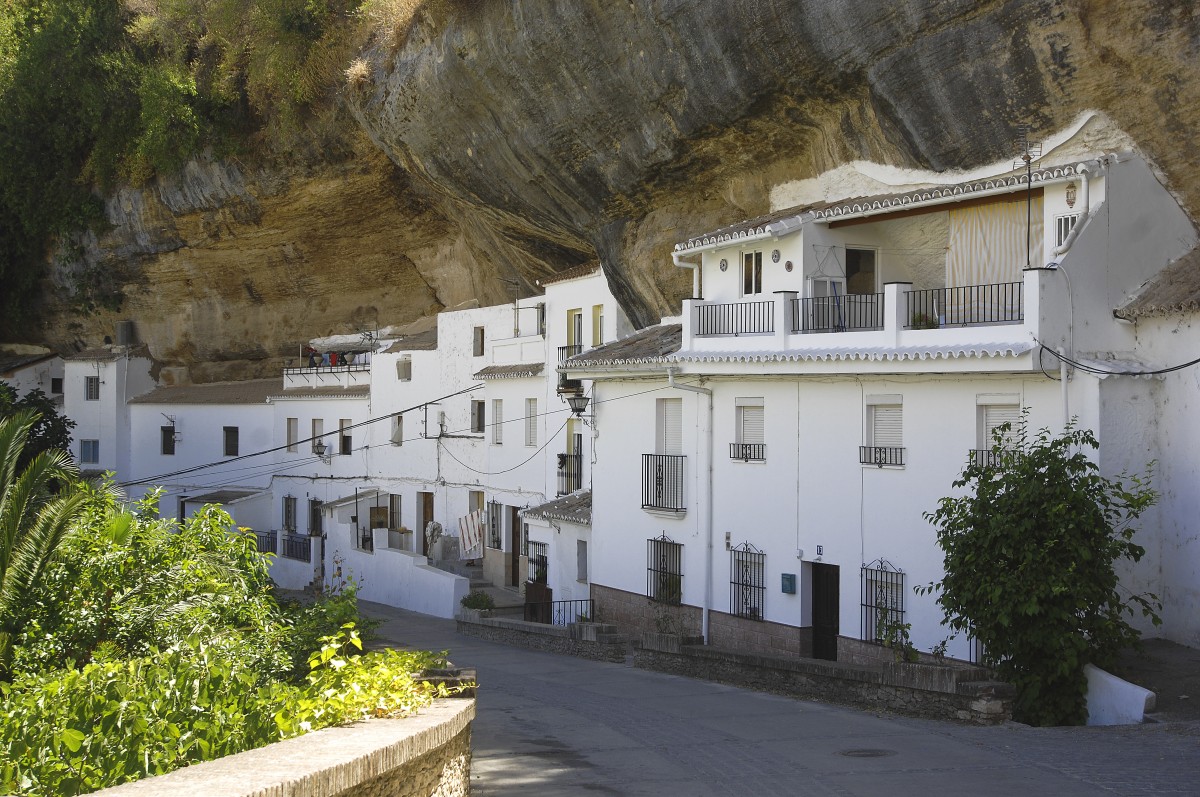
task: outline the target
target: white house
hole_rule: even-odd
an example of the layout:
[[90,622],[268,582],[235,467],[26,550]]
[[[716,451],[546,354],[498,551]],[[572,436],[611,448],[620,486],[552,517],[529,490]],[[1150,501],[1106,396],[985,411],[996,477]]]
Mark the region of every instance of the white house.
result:
[[64,362],[62,357],[42,347],[5,345],[0,350],[0,379],[9,384],[14,390],[17,397],[21,398],[34,390],[40,390],[51,399],[61,403],[63,391]]
[[63,383],[64,413],[76,423],[73,433],[72,453],[84,472],[112,471],[120,475],[131,473],[131,441],[128,401],[151,390],[155,385],[151,373],[152,365],[145,345],[106,345],[85,350],[65,358]]
[[[711,644],[853,660],[876,656],[875,642],[895,626],[909,624],[915,645],[927,651],[945,637],[933,596],[916,596],[911,588],[939,579],[942,559],[924,512],[934,509],[970,456],[986,457],[992,429],[1026,411],[1032,428],[1060,428],[1072,417],[1101,437],[1100,465],[1107,473],[1139,468],[1157,455],[1147,431],[1157,411],[1145,382],[1110,372],[1146,369],[1158,361],[1112,313],[1167,263],[1196,245],[1191,222],[1139,157],[1124,154],[1050,165],[1026,175],[1010,174],[889,195],[792,208],[680,242],[674,260],[695,270],[695,297],[685,301],[682,318],[568,360],[565,375],[595,381],[594,425],[602,442],[593,475],[591,594],[601,619],[656,631],[665,626],[703,635]],[[1159,579],[1159,535],[1148,527],[1141,540],[1151,554],[1123,579],[1128,587],[1172,594]],[[1099,376],[1062,363],[1055,354],[1096,365]],[[970,640],[956,639],[949,655],[970,658]]]

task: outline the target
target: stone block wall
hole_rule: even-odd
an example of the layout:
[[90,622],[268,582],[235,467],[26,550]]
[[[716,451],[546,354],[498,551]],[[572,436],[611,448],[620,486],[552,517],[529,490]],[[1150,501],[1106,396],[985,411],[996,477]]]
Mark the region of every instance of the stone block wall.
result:
[[564,626],[536,623],[508,617],[483,617],[478,613],[464,612],[457,622],[457,631],[462,634],[513,646],[601,661],[620,663],[625,662],[628,645],[626,637],[619,634],[614,626],[597,623],[574,623]]
[[132,797],[171,794],[192,797],[272,797],[283,794],[299,797],[465,797],[470,791],[470,735],[476,707],[474,699],[443,699],[411,718],[371,720],[344,727],[329,728],[235,755],[189,766],[171,773],[95,792],[98,797]]
[[686,636],[701,635],[702,611],[700,607],[689,605],[672,605],[653,601],[644,595],[591,583],[591,595],[597,618],[605,623],[618,626],[624,631],[633,635],[648,632],[669,633]]
[[722,612],[711,611],[709,622],[709,643],[715,647],[750,652],[758,652],[805,657],[812,657],[812,632],[810,628],[749,619]]

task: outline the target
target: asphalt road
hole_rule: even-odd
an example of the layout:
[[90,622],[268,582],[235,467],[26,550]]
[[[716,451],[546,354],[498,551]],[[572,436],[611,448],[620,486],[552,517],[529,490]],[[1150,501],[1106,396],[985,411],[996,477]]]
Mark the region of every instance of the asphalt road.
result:
[[385,644],[449,651],[454,665],[476,667],[480,686],[473,735],[472,796],[485,797],[591,794],[616,795],[936,795],[940,794],[999,795],[1200,794],[1200,722],[1174,722],[1119,728],[1031,728],[1015,724],[987,728],[913,719],[776,696],[623,666],[524,650],[457,635],[453,622],[364,602],[364,611],[385,621],[378,631]]

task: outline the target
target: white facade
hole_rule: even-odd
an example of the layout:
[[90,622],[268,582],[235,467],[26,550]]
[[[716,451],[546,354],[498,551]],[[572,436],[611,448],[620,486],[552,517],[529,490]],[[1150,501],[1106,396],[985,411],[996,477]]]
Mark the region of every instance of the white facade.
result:
[[82,352],[67,359],[64,365],[64,413],[75,422],[71,452],[83,471],[112,471],[120,475],[132,472],[131,449],[131,436],[128,401],[154,388],[150,361],[142,347],[107,346]]
[[14,390],[18,399],[35,390],[41,390],[48,398],[61,400],[63,391],[64,361],[60,356],[32,347],[19,347],[18,351],[0,352],[0,379],[9,384]]

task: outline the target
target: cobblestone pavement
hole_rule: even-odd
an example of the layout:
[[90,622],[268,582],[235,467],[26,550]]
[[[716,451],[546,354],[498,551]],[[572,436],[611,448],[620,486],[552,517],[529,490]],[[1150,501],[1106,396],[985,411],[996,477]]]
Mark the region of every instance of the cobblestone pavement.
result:
[[487,797],[581,794],[634,795],[921,795],[944,794],[999,795],[1200,794],[1200,722],[1178,722],[1118,728],[1031,728],[1015,724],[996,727],[977,727],[907,718],[782,697],[610,664],[524,650],[457,635],[453,622],[367,603],[363,608],[385,622],[379,629],[382,643],[448,651],[455,665],[477,667],[480,686],[473,736],[472,795]]

